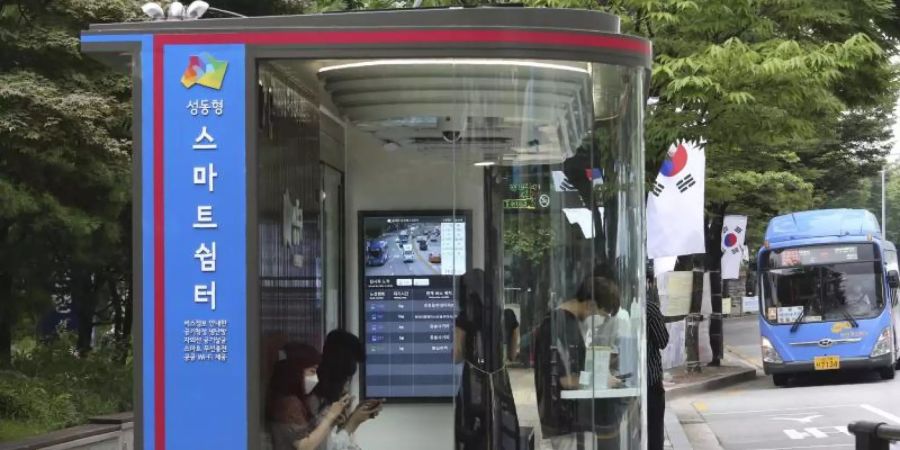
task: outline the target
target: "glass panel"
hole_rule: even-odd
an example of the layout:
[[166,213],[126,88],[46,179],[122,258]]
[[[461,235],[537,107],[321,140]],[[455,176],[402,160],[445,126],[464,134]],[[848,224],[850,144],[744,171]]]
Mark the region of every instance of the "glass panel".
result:
[[[340,158],[322,149],[304,154],[301,185],[324,174],[324,200],[308,212],[323,222],[321,235],[304,229],[304,238],[318,243],[325,288],[325,330],[335,322],[330,307],[334,295],[347,297],[347,329],[361,337],[366,358],[361,364],[351,351],[336,356],[326,349],[322,361],[339,361],[345,369],[337,380],[332,369],[319,373],[321,382],[358,395],[364,408],[381,408],[380,399],[388,399],[377,419],[333,425],[323,418],[338,396],[303,390],[296,395],[309,410],[294,421],[297,440],[325,422],[337,432],[348,427],[365,449],[413,449],[426,440],[435,449],[520,449],[533,438],[537,448],[561,448],[582,443],[584,448],[623,449],[641,447],[644,360],[643,145],[642,138],[643,70],[583,62],[469,59],[330,61],[277,60],[266,63],[273,71],[286,76],[302,95],[289,97],[323,123],[322,112],[346,120],[346,153]],[[296,322],[311,333],[302,337],[311,343],[323,337],[321,305]],[[335,207],[349,218],[343,238],[343,258],[331,250],[340,246],[330,225]],[[330,203],[330,192],[342,183],[330,174],[333,166],[343,172],[346,203]],[[309,125],[295,121],[272,127],[291,127],[291,137]],[[339,270],[346,268],[343,289],[333,291]],[[304,150],[318,148],[301,138]]]
[[343,289],[343,261],[342,254],[344,250],[342,243],[343,223],[343,187],[342,174],[337,170],[329,166],[323,166],[322,221],[321,228],[324,234],[322,254],[322,263],[324,284],[323,288],[325,299],[324,310],[324,330],[328,331],[342,327],[343,321],[343,306],[341,301]]

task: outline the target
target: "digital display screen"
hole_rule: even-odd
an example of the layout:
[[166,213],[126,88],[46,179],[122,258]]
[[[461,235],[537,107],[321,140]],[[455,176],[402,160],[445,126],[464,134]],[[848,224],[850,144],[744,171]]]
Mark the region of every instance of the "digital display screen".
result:
[[772,262],[775,267],[790,267],[810,265],[831,264],[860,261],[860,246],[856,245],[847,245],[845,246],[816,246],[787,249],[772,254]]
[[454,323],[458,312],[455,286],[457,277],[463,275],[469,266],[470,238],[469,215],[465,213],[424,213],[394,214],[387,212],[361,213],[360,221],[362,262],[362,335],[366,348],[366,359],[363,371],[363,395],[367,398],[448,398],[456,395],[456,385],[453,358]]

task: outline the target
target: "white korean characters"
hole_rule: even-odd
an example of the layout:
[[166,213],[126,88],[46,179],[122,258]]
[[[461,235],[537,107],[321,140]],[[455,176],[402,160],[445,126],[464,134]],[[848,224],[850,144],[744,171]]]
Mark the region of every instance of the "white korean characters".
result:
[[[193,303],[209,308],[211,312],[217,310],[217,245],[215,234],[219,227],[212,202],[201,201],[195,206],[196,215],[191,227],[200,232],[198,242],[192,254],[200,277],[193,285]],[[228,350],[227,335],[228,324],[226,320],[218,319],[193,319],[184,321],[184,361],[189,363],[200,362],[226,362]],[[215,152],[220,149],[212,126],[200,124],[199,131],[191,144],[192,152],[211,157],[191,169],[191,182],[194,189],[203,189],[205,195],[211,198],[215,193],[219,174],[209,152]],[[213,115],[220,116],[224,113],[224,100],[201,99],[188,101],[187,110],[192,117]]]
[[[212,274],[216,273],[217,255],[217,245],[215,240],[201,241],[194,252],[193,257],[199,265],[200,272],[206,274]],[[215,193],[215,181],[219,175],[213,163],[209,162],[192,168],[192,184],[206,189],[211,196]],[[211,311],[216,311],[216,281],[213,279],[206,283],[199,283],[194,285],[193,293],[194,303],[208,305]],[[196,219],[192,225],[195,230],[208,230],[213,231],[218,229],[218,224],[215,220],[213,205],[207,204],[196,205]],[[203,125],[193,142],[192,149],[197,152],[218,151],[218,145],[208,126]],[[200,102],[198,107],[201,114],[207,115],[208,111],[204,113],[203,107],[206,103]],[[213,100],[212,105],[223,106],[223,101]],[[192,115],[196,115],[193,109],[190,109]],[[217,109],[216,114],[222,115]],[[189,108],[193,105],[189,104]]]

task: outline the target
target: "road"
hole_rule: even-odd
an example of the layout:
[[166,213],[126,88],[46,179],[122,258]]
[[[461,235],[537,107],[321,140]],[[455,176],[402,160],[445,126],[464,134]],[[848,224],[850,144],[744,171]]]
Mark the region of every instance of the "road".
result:
[[[900,377],[890,381],[882,381],[876,373],[838,374],[819,374],[795,378],[787,388],[776,388],[769,377],[761,376],[755,380],[729,388],[674,401],[672,406],[683,423],[705,423],[722,448],[730,450],[821,449],[852,449],[854,440],[845,428],[848,423],[859,420],[869,420],[900,425]],[[725,324],[726,345],[747,360],[759,363],[758,325],[755,317],[728,320]]]
[[387,263],[382,266],[366,266],[365,276],[419,276],[440,275],[441,269],[440,264],[431,264],[428,257],[432,254],[440,255],[440,242],[428,242],[428,250],[421,250],[418,243],[413,239],[409,242],[415,254],[414,262],[405,262],[403,256],[403,250],[396,233],[388,233],[379,238],[387,241],[388,257]]

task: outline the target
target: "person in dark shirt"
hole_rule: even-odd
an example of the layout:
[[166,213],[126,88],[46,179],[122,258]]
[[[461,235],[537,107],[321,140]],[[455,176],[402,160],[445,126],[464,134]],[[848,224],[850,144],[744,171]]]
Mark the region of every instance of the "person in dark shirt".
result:
[[648,372],[647,409],[648,431],[648,450],[662,450],[664,446],[664,430],[665,392],[663,384],[663,370],[661,356],[661,352],[668,344],[669,336],[661,310],[656,288],[652,282],[648,285],[647,308],[647,350]]
[[515,313],[512,309],[506,308],[503,312],[503,320],[504,338],[506,361],[511,362],[517,361],[519,352],[519,323]]
[[[607,278],[591,276],[585,279],[579,287],[574,298],[564,302],[545,316],[536,333],[535,342],[535,384],[543,439],[549,439],[552,447],[557,450],[575,448],[579,433],[592,431],[593,426],[590,411],[581,413],[579,408],[586,406],[575,401],[561,399],[561,391],[580,389],[579,377],[584,368],[587,349],[580,325],[585,319],[599,312],[598,303],[603,304],[617,290]],[[610,377],[610,385],[615,386],[621,383],[616,377]]]

